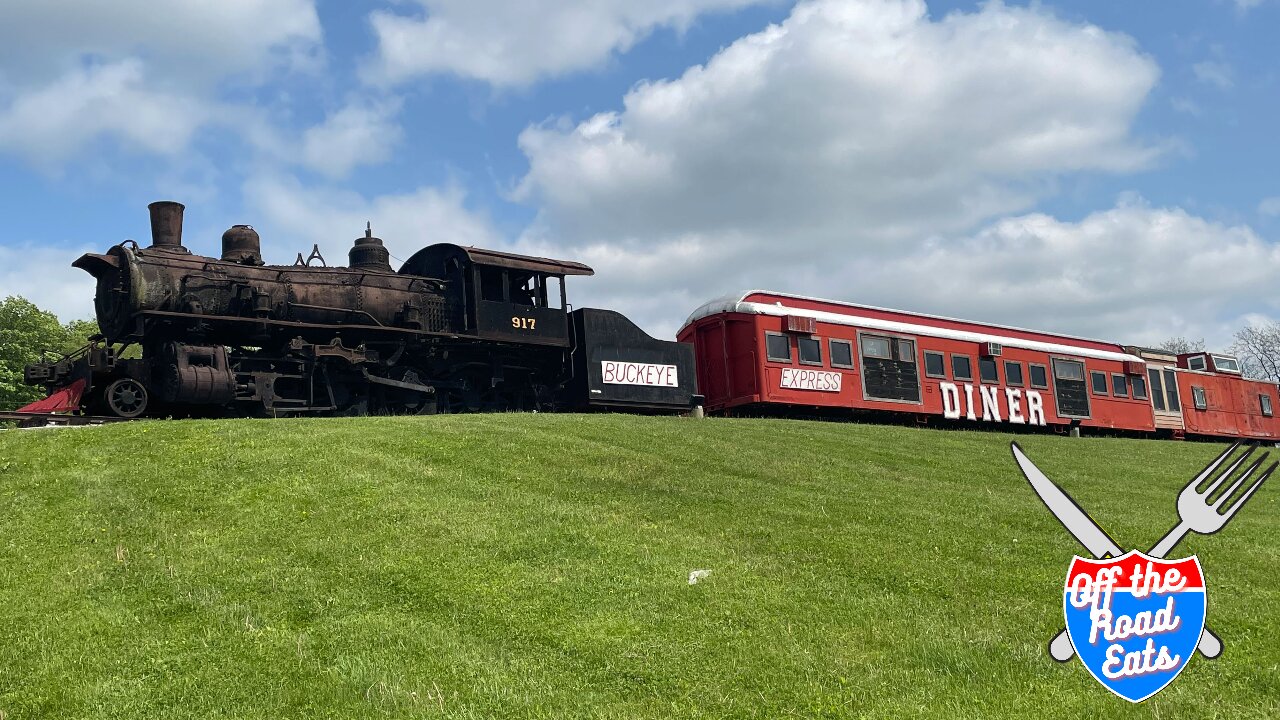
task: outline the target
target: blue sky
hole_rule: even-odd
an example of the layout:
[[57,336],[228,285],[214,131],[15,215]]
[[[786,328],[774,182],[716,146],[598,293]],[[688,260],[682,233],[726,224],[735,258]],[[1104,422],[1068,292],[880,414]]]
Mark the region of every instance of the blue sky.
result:
[[9,227],[0,242],[0,294],[23,294],[66,318],[91,314],[92,284],[69,264],[81,252],[148,235],[145,204],[162,197],[187,204],[187,246],[212,255],[226,226],[249,222],[261,231],[268,260],[282,264],[315,242],[337,263],[369,219],[397,258],[441,240],[586,260],[599,274],[570,284],[573,302],[619,308],[657,335],[671,335],[697,303],[736,289],[764,287],[1143,343],[1184,334],[1224,346],[1241,324],[1280,317],[1280,150],[1272,140],[1280,104],[1280,1],[1008,3],[813,0],[800,3],[705,0],[571,3],[443,0],[355,3],[303,0],[110,4],[54,0],[0,11],[0,179]]

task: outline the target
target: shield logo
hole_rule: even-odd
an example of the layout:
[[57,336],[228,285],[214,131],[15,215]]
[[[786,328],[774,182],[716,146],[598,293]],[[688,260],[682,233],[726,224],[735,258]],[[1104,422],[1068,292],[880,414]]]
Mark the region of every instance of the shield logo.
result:
[[1168,685],[1183,669],[1194,653],[1205,625],[1206,599],[1204,576],[1197,556],[1174,560],[1159,559],[1134,550],[1118,558],[1095,560],[1075,556],[1069,568],[1064,589],[1064,611],[1068,635],[1077,655],[1093,677],[1115,694],[1135,704],[1147,699]]

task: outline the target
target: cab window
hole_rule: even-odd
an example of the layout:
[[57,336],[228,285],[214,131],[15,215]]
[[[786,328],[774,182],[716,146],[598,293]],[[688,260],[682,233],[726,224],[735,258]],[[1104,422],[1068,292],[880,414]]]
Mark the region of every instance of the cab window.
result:
[[505,274],[501,268],[481,266],[479,270],[481,299],[485,301],[502,302],[507,302]]

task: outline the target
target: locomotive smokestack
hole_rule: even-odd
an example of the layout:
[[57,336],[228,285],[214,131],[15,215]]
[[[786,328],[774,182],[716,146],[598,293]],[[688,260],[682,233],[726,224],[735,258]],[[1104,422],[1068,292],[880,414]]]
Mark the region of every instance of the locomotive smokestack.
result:
[[151,203],[148,207],[150,214],[153,240],[151,248],[160,248],[182,250],[182,225],[184,205],[180,203],[171,201],[158,201]]

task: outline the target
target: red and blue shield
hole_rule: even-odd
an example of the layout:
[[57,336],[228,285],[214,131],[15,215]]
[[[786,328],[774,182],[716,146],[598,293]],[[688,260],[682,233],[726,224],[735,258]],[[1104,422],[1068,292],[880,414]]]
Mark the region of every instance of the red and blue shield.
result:
[[1064,610],[1068,635],[1080,660],[1097,680],[1114,693],[1131,702],[1141,702],[1164,688],[1181,672],[1194,653],[1205,625],[1206,599],[1204,576],[1196,556],[1167,561],[1134,550],[1118,558],[1099,560],[1074,557],[1068,572],[1064,592]]

